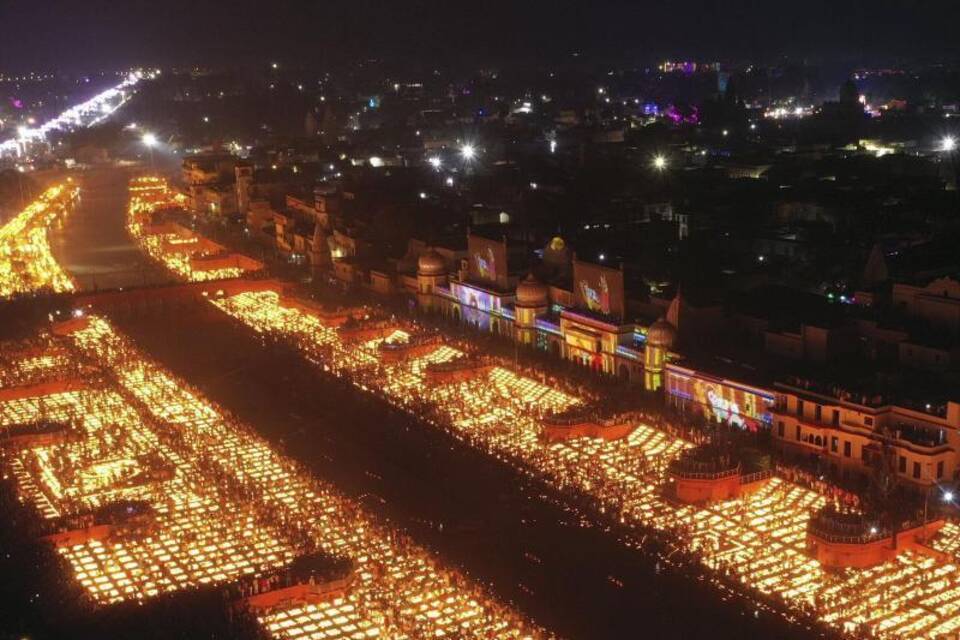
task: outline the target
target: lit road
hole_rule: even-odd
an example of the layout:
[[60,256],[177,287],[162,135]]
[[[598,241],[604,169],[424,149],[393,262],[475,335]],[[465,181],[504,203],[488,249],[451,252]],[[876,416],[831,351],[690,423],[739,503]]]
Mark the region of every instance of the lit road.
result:
[[19,156],[26,152],[31,143],[45,142],[48,134],[56,132],[65,132],[80,128],[93,126],[107,119],[132,96],[134,87],[142,79],[142,74],[129,74],[121,83],[98,94],[91,98],[68,109],[56,117],[51,119],[36,127],[20,127],[17,132],[17,137],[0,142],[0,158],[7,156]]

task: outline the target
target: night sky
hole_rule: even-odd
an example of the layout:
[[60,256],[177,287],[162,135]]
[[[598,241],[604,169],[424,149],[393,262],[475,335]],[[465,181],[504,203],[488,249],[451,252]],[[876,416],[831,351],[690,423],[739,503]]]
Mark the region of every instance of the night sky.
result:
[[674,57],[771,60],[783,54],[819,59],[839,56],[870,62],[895,61],[898,56],[953,58],[960,48],[960,2],[943,0],[769,1],[723,0],[649,1],[579,0],[448,1],[403,0],[237,0],[214,2],[207,0],[0,0],[0,67],[7,70],[116,68],[134,64],[218,64],[276,58],[325,64],[348,60],[357,56],[387,58],[403,62],[503,62],[513,59],[552,60],[574,51],[620,59]]

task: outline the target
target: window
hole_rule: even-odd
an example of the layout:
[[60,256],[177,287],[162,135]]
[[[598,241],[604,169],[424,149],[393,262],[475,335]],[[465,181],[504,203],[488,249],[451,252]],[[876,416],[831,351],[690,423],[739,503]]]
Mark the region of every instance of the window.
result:
[[803,400],[798,399],[797,404],[797,416],[802,417],[803,415],[803,407],[804,403]]
[[831,440],[831,451],[835,453],[838,451],[838,447],[839,441],[838,437],[832,437]]
[[839,426],[840,422],[840,412],[838,409],[834,409],[832,413],[832,424],[835,426]]
[[904,456],[900,456],[899,459],[898,468],[900,473],[906,473],[906,459]]
[[783,421],[779,421],[778,424],[778,437],[783,438],[785,430],[785,426]]
[[941,479],[943,477],[944,469],[944,463],[942,460],[937,462],[937,468],[936,475],[937,479]]
[[822,406],[820,405],[816,405],[815,408],[815,419],[818,423],[822,421]]
[[914,462],[913,465],[913,478],[918,479],[920,478],[921,472],[921,466],[919,462]]
[[867,426],[873,426],[873,418],[871,417],[864,417],[864,424]]
[[795,425],[795,430],[796,440],[799,441],[801,440],[801,428],[799,424]]
[[852,451],[851,442],[849,441],[844,441],[844,456],[849,458],[850,456],[851,458],[851,449]]

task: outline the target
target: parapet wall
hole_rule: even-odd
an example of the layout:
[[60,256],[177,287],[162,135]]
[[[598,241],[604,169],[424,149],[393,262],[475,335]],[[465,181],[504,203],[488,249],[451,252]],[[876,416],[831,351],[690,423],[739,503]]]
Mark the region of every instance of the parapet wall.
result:
[[936,520],[923,525],[913,527],[884,538],[861,542],[830,539],[808,532],[807,539],[810,553],[823,566],[831,568],[868,568],[895,559],[899,554],[909,550],[929,555],[938,553],[924,544],[944,526],[945,520]]

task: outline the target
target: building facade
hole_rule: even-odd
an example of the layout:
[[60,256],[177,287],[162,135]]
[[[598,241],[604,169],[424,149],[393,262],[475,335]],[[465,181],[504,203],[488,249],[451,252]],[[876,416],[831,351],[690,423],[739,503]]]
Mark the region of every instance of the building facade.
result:
[[[574,271],[578,273],[580,290],[546,284],[531,273],[522,278],[511,278],[505,271],[506,247],[485,246],[485,242],[471,244],[454,274],[447,259],[434,249],[428,249],[419,256],[415,292],[416,305],[423,311],[442,314],[452,320],[511,339],[605,374],[644,384],[653,391],[661,387],[663,369],[676,334],[675,329],[664,320],[647,327],[623,319],[623,301],[611,301],[610,294],[622,296],[622,275],[618,270],[592,265]],[[655,338],[652,342],[646,339],[651,330]]]
[[786,452],[825,464],[834,472],[844,476],[867,476],[882,470],[906,484],[925,486],[956,480],[958,473],[957,451],[960,446],[960,404],[951,401],[936,407],[927,404],[922,408],[913,408],[864,397],[854,397],[849,394],[781,383],[775,383],[776,400],[772,409],[774,444]]

